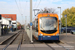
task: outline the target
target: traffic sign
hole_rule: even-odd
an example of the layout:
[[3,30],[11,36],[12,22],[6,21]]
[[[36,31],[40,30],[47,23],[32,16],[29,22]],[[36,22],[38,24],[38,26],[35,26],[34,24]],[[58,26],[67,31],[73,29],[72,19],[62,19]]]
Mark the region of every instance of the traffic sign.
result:
[[34,24],[31,22],[30,25],[31,26]]
[[67,14],[64,16],[67,17]]

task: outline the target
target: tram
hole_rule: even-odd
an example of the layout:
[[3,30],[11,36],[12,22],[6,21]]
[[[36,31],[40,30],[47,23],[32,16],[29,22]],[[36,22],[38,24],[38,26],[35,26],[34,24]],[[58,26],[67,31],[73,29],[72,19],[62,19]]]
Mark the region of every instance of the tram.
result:
[[59,19],[57,14],[47,13],[40,13],[36,16],[38,17],[33,21],[33,27],[32,25],[33,32],[33,36],[34,36],[36,40],[42,40],[40,41],[45,40],[59,40]]

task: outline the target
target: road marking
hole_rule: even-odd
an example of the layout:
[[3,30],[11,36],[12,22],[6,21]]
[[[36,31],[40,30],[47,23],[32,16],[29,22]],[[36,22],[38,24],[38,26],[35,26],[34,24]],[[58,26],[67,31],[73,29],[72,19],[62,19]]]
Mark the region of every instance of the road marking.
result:
[[59,48],[57,47],[61,48],[59,47],[63,48],[63,47],[67,49],[74,49],[74,46],[73,46],[66,44],[48,44],[52,47]]
[[68,43],[75,43],[75,42],[65,42]]
[[60,40],[60,43],[64,44],[65,42]]

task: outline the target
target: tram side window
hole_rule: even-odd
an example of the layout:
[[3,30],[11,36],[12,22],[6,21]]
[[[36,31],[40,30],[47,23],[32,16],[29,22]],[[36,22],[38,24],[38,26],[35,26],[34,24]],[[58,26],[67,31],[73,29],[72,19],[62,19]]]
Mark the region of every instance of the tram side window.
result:
[[35,22],[35,29],[36,27],[36,20]]
[[35,29],[36,27],[36,32],[38,32],[38,20],[36,20],[36,26]]

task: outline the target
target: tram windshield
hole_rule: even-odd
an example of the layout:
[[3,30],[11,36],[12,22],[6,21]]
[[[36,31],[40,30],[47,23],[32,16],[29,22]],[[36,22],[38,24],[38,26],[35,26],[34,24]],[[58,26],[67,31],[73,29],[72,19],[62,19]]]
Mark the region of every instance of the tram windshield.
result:
[[40,30],[57,30],[58,23],[57,22],[57,18],[55,17],[41,17],[40,20]]

